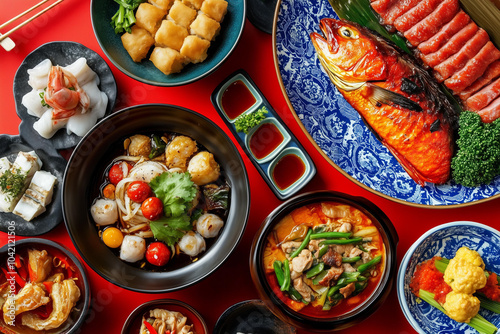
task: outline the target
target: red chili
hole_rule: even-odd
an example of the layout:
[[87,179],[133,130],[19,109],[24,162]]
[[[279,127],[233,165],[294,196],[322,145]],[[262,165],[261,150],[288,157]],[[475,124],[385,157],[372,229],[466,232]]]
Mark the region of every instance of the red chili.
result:
[[4,274],[7,279],[14,277],[15,280],[18,285],[22,288],[25,286],[26,282],[26,281],[21,278],[17,272],[7,272],[7,270],[3,268],[1,268]]
[[71,278],[73,277],[73,273],[75,270],[70,264],[67,260],[67,258],[64,258],[64,259],[60,257],[54,257],[54,259],[56,259],[60,261],[63,265],[62,267],[66,269],[67,269],[67,277],[65,278]]
[[143,321],[145,322],[143,322],[146,327],[150,333],[151,334],[158,334],[157,332],[151,324],[145,320]]
[[47,291],[47,292],[51,293],[52,287],[54,283],[55,282],[50,281],[46,281],[44,282],[43,283],[43,284],[45,287]]
[[15,257],[15,261],[14,263],[16,268],[18,268],[18,269],[22,267],[22,262],[21,258],[19,254],[16,254]]

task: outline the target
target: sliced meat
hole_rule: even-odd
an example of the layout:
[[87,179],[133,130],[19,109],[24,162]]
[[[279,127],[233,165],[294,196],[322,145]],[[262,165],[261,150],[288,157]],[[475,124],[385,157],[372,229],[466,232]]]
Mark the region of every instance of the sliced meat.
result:
[[371,1],[371,5],[374,10],[384,19],[384,17],[389,9],[395,4],[399,3],[398,2],[397,0],[373,0],[375,1]]
[[352,272],[356,272],[357,271],[351,264],[347,263],[342,263],[342,267],[344,271],[344,272],[348,273]]
[[324,286],[330,286],[330,282],[338,280],[340,276],[344,271],[344,269],[340,267],[333,267],[331,268],[330,268],[325,276],[324,276],[322,280],[318,282],[319,285]]
[[285,254],[289,254],[291,253],[298,248],[301,244],[301,242],[293,241],[289,241],[281,244],[281,247],[283,251]]
[[486,107],[496,98],[500,95],[500,78],[499,78],[473,95],[467,99],[465,103],[465,107],[469,110],[474,111],[478,111]]
[[478,53],[481,49],[489,40],[489,36],[484,29],[479,28],[475,35],[464,46],[460,51],[435,67],[434,68],[434,73],[437,80],[441,82],[450,77],[456,72],[463,68],[468,61]]
[[415,46],[427,40],[436,34],[440,29],[444,25],[454,18],[460,9],[459,0],[444,0],[434,11],[404,33],[404,35],[411,44]]
[[291,267],[293,271],[299,272],[303,272],[311,267],[313,261],[312,252],[307,249],[303,249],[299,254],[298,256],[294,257],[291,261]]
[[296,290],[300,293],[302,297],[305,301],[310,302],[311,300],[312,289],[304,282],[302,276],[292,281],[293,285]]
[[347,257],[350,253],[354,247],[355,246],[351,244],[348,244],[344,245],[336,245],[334,246],[334,250],[340,254]]
[[460,10],[454,18],[449,22],[443,26],[437,34],[430,38],[426,41],[421,43],[418,47],[419,51],[423,54],[429,54],[438,51],[442,46],[446,44],[448,40],[468,24],[471,20],[468,14],[461,10]]
[[432,68],[441,63],[456,53],[477,33],[478,27],[475,22],[471,22],[450,38],[449,41],[445,44],[437,51],[426,55],[422,55],[421,58],[424,62],[426,64]]
[[342,255],[337,252],[334,249],[330,248],[329,249],[327,253],[323,255],[322,260],[325,264],[331,267],[340,267],[342,264]]
[[357,247],[354,247],[349,254],[349,257],[353,257],[360,256],[363,252],[362,250]]
[[491,41],[488,41],[484,47],[471,59],[467,63],[460,71],[452,75],[449,79],[445,80],[445,85],[456,94],[460,92],[470,85],[483,74],[488,66],[493,62],[500,59],[500,52]]
[[497,60],[488,66],[488,67],[482,76],[479,78],[472,84],[460,93],[459,94],[460,100],[464,101],[487,85],[500,76],[500,60]]
[[352,228],[352,224],[347,222],[346,222],[342,223],[342,224],[338,230],[338,232],[346,233],[347,232],[351,232]]
[[[382,17],[382,24],[393,25],[395,20],[402,15],[417,5],[421,0],[400,0],[402,1],[397,1],[389,8],[384,12],[378,10],[374,8]],[[372,8],[374,5],[372,3]]]
[[353,283],[351,283],[349,284],[343,288],[340,288],[339,291],[344,297],[344,298],[348,298],[355,290],[355,284]]
[[399,17],[394,21],[394,25],[397,30],[404,33],[426,17],[434,11],[442,0],[423,0],[404,14]]
[[496,98],[491,104],[481,110],[477,112],[481,117],[482,121],[486,123],[490,123],[500,117],[500,98]]
[[322,240],[325,240],[323,239],[314,239],[309,241],[308,248],[314,256],[316,256],[316,252],[319,251],[320,245],[319,245]]

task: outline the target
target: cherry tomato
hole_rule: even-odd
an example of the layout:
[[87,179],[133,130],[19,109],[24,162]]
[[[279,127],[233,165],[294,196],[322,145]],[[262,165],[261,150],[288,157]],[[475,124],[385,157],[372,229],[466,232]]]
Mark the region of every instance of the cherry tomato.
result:
[[146,251],[146,257],[147,261],[153,265],[158,266],[163,266],[167,264],[170,259],[171,255],[171,251],[169,247],[162,242],[152,242],[148,247]]
[[163,203],[159,198],[155,197],[149,197],[142,203],[141,208],[143,214],[146,219],[151,220],[156,220],[160,218],[163,213]]
[[152,195],[152,191],[150,187],[147,182],[141,181],[133,181],[128,185],[127,190],[127,194],[129,198],[133,201],[138,203],[142,203],[145,200]]
[[[125,162],[121,162],[112,166],[109,171],[108,176],[109,179],[112,184],[116,185],[127,175],[129,171],[132,167],[131,165]],[[124,176],[124,168],[126,173]]]

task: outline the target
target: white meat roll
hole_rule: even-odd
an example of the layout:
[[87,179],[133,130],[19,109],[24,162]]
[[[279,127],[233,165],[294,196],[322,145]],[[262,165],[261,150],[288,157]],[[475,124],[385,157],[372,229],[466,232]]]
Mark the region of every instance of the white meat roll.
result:
[[115,223],[118,219],[118,207],[115,200],[107,199],[97,199],[91,207],[91,214],[96,224],[103,226],[109,225]]
[[182,237],[178,243],[180,250],[184,253],[190,256],[196,256],[202,252],[206,250],[206,244],[204,239],[198,232],[190,231]]
[[52,137],[58,130],[65,127],[67,123],[68,119],[60,119],[54,122],[52,118],[52,109],[50,109],[42,115],[33,125],[33,128],[44,138],[48,139]]
[[195,184],[201,186],[213,182],[219,178],[220,172],[220,167],[217,162],[216,162],[212,153],[204,151],[197,154],[189,161],[188,168],[192,180]]
[[218,216],[214,214],[210,213],[204,213],[196,222],[196,229],[198,233],[205,238],[211,238],[216,237],[221,229],[224,225],[223,220]]
[[98,118],[94,110],[90,110],[85,113],[81,114],[77,114],[70,117],[67,122],[66,127],[68,135],[69,134],[73,133],[80,137],[83,137],[96,123]]
[[38,90],[42,90],[47,87],[48,81],[48,76],[52,67],[52,63],[49,59],[45,59],[33,68],[26,70],[29,76],[28,83],[33,89]]
[[120,250],[120,258],[124,261],[133,263],[143,259],[146,249],[146,244],[145,239],[138,236],[126,235],[123,240]]
[[99,78],[95,72],[88,66],[86,59],[82,57],[78,59],[73,63],[67,66],[63,67],[66,71],[67,70],[72,73],[76,78],[80,87],[84,85],[93,80],[96,80],[97,85],[100,83]]
[[33,90],[23,96],[22,99],[22,105],[26,107],[28,114],[35,116],[39,118],[48,110],[51,108],[47,107],[44,107],[41,102],[42,98],[40,97],[40,93],[44,91],[42,90]]
[[130,171],[128,177],[136,180],[143,181],[149,183],[154,177],[158,176],[167,171],[167,168],[162,164],[158,162],[152,161],[146,161],[136,164]]

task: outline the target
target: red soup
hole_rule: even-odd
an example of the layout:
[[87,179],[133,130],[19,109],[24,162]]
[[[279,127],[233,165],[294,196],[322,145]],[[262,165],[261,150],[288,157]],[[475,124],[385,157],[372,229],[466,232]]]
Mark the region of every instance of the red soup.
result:
[[228,117],[232,120],[236,118],[249,108],[257,101],[246,85],[241,80],[237,80],[230,84],[223,93],[221,99],[221,104],[224,111]]
[[267,156],[272,152],[282,143],[284,138],[282,134],[278,128],[272,123],[263,123],[253,134],[250,139],[249,144],[250,149],[254,155],[257,159],[261,159]]
[[279,189],[283,190],[289,187],[301,177],[304,173],[306,169],[305,165],[301,158],[294,154],[287,154],[282,157],[277,163],[272,171],[272,177],[275,183]]

